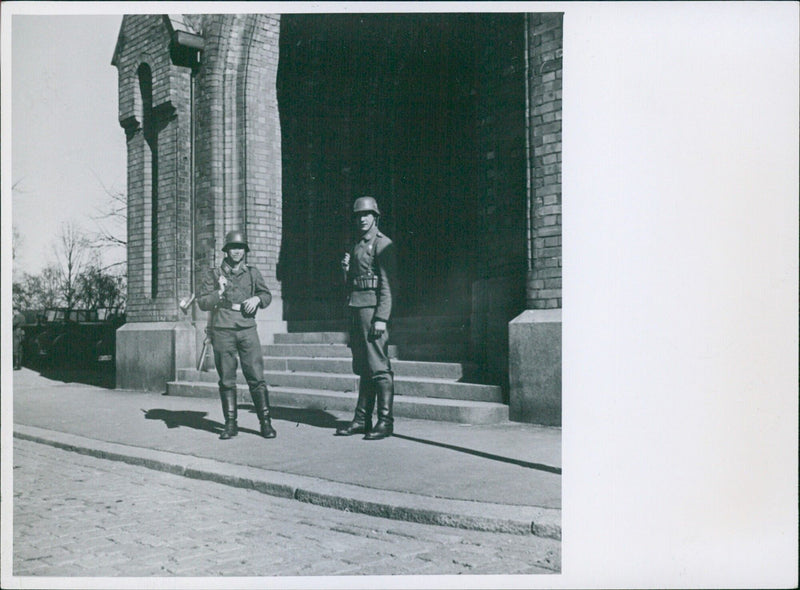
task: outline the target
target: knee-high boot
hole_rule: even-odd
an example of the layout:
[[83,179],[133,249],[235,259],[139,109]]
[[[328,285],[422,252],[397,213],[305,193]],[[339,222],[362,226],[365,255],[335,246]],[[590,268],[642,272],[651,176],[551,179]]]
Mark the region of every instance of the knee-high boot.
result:
[[336,434],[342,436],[347,436],[357,434],[366,434],[372,429],[372,415],[374,410],[376,393],[372,380],[363,376],[359,378],[359,393],[353,420],[345,426],[337,429]]
[[389,436],[393,433],[393,398],[394,394],[393,383],[393,377],[391,373],[382,373],[374,377],[373,381],[377,390],[378,416],[378,421],[375,427],[364,436],[365,440],[376,440],[385,438]]
[[237,393],[235,389],[227,389],[220,391],[220,396],[222,405],[222,409],[225,422],[225,427],[219,438],[225,440],[232,438],[238,434],[237,415]]
[[272,427],[268,397],[268,390],[266,386],[259,388],[250,393],[253,399],[255,410],[259,420],[261,436],[268,439],[275,438],[277,434],[274,428]]

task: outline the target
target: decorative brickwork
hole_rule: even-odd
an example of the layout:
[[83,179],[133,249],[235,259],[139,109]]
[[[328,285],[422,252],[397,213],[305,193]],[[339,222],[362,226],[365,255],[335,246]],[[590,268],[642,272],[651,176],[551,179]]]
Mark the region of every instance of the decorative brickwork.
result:
[[196,89],[196,268],[198,273],[220,262],[223,234],[236,227],[245,230],[252,252],[247,259],[261,270],[273,295],[279,297],[282,289],[275,278],[282,223],[281,214],[281,159],[280,128],[275,91],[278,55],[279,16],[250,14],[246,15],[205,15],[203,19],[203,35],[205,42],[202,65],[197,74]]
[[[124,17],[114,58],[119,74],[120,120],[128,139],[128,245],[129,279],[128,321],[179,321],[178,300],[194,291],[201,271],[219,262],[223,236],[229,229],[244,228],[253,251],[251,261],[261,268],[274,295],[280,297],[280,286],[275,279],[281,231],[281,185],[280,128],[274,87],[277,70],[279,22],[278,16],[252,15],[196,15],[189,19],[156,15],[131,15]],[[174,31],[179,25],[202,35],[204,45],[199,64],[176,62]],[[150,69],[152,81],[151,133],[145,137],[143,104],[138,72],[143,63]]]
[[563,14],[529,14],[529,87],[530,149],[532,186],[530,195],[531,257],[526,290],[526,304],[528,309],[545,309],[562,308],[562,224],[561,207],[562,203],[561,180],[562,81]]
[[[188,152],[190,133],[190,106],[189,99],[191,72],[189,68],[172,64],[170,56],[171,29],[168,19],[160,15],[130,15],[123,19],[113,63],[119,71],[119,120],[126,132],[128,147],[128,288],[127,317],[130,322],[176,320],[178,315],[177,299],[189,289],[190,226],[186,222],[190,214],[190,190]],[[145,105],[143,101],[140,73],[150,70],[152,103]],[[148,106],[148,134],[145,138],[145,106]],[[157,154],[157,166],[153,166],[153,155]]]

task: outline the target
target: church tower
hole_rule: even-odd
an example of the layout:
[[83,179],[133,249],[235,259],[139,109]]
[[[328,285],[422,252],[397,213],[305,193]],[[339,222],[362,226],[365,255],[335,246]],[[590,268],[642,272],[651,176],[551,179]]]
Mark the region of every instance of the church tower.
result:
[[[399,277],[389,334],[399,359],[415,363],[456,362],[479,384],[492,386],[491,400],[513,420],[561,424],[562,201],[561,168],[563,14],[557,13],[489,13],[125,15],[112,62],[119,74],[119,121],[126,135],[128,155],[128,323],[117,332],[117,386],[161,392],[182,371],[202,366],[207,316],[192,305],[185,313],[179,303],[194,293],[205,270],[220,263],[225,232],[244,230],[251,250],[247,260],[261,270],[274,297],[271,305],[256,316],[262,345],[344,341],[345,309],[339,261],[351,239],[349,220],[353,199],[366,194],[376,197],[381,207],[380,227],[397,245]],[[331,380],[299,370],[271,377],[295,391]],[[276,367],[287,367],[286,359],[274,359]]]
[[128,322],[117,335],[117,385],[129,389],[163,390],[165,381],[173,379],[177,368],[195,366],[204,337],[206,318],[193,307],[185,314],[178,305],[195,291],[204,270],[220,262],[222,241],[227,230],[243,229],[252,251],[247,260],[261,269],[274,296],[271,306],[259,314],[259,332],[263,342],[271,342],[271,334],[284,328],[280,284],[275,280],[281,227],[281,145],[275,88],[278,60],[278,16],[250,13],[246,15],[125,15],[112,62],[119,74],[119,121],[126,134],[128,154]]

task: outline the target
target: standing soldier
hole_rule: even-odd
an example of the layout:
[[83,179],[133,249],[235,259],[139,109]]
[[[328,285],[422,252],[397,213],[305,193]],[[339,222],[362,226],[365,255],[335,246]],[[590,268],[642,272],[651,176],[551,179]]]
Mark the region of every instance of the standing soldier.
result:
[[197,302],[201,310],[211,311],[208,331],[214,352],[214,358],[219,378],[219,389],[225,423],[220,439],[226,440],[238,435],[236,375],[238,356],[259,419],[261,435],[265,438],[275,438],[276,432],[271,424],[267,387],[264,378],[262,350],[256,327],[255,314],[259,308],[266,308],[271,302],[271,294],[259,270],[243,261],[249,248],[241,231],[232,231],[227,233],[222,251],[227,254],[219,267],[211,269],[205,278]]
[[25,331],[23,326],[26,322],[25,316],[20,311],[15,309],[13,315],[13,370],[21,370],[23,351],[23,342],[25,335]]
[[[348,302],[350,317],[350,345],[353,357],[353,370],[359,377],[359,393],[353,420],[345,426],[337,429],[337,435],[365,434],[365,440],[384,439],[393,433],[393,374],[387,352],[388,331],[387,323],[390,318],[395,274],[395,249],[391,240],[378,230],[379,208],[374,198],[366,196],[356,199],[353,209],[353,219],[359,238],[351,253],[346,254],[341,262],[348,288]],[[378,422],[372,429],[372,415],[377,396],[378,406]]]

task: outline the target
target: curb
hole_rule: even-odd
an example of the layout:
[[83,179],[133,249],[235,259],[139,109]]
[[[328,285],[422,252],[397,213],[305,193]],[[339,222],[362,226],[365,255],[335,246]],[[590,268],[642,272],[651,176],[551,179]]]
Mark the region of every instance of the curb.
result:
[[13,437],[103,459],[118,461],[183,476],[256,491],[270,495],[337,509],[398,520],[483,531],[533,535],[561,540],[561,511],[556,509],[457,500],[425,496],[403,492],[376,489],[252,467],[174,453],[107,442],[35,427],[15,425]]

